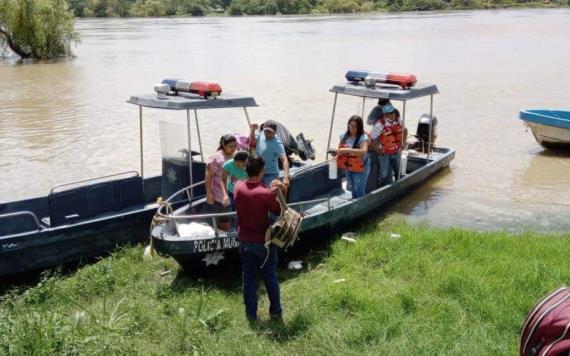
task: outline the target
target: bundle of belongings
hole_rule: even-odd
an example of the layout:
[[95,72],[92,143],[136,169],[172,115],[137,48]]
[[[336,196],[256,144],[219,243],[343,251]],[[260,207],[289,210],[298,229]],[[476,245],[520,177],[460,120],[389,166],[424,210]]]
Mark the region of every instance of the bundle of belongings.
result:
[[281,207],[281,213],[277,219],[266,231],[265,239],[266,241],[266,246],[268,246],[272,243],[282,248],[286,249],[294,244],[297,238],[301,225],[303,219],[300,213],[288,207],[287,205],[281,189],[277,189],[276,194]]
[[543,356],[568,355],[570,350],[570,289],[566,287],[562,287],[550,293],[537,303],[528,315],[523,326],[521,331],[520,352],[520,356]]
[[181,223],[176,225],[178,232],[179,236],[181,237],[193,239],[202,239],[215,237],[215,233],[214,229],[210,226],[203,223],[192,222],[188,224],[183,224]]

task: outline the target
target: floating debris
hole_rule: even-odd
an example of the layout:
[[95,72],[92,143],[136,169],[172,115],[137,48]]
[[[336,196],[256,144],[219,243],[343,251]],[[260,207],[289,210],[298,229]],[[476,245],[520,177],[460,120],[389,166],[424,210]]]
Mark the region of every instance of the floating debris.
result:
[[390,236],[391,239],[397,239],[401,238],[401,235],[397,233],[391,233]]
[[342,279],[338,279],[333,282],[335,283],[341,283],[346,281],[343,277]]

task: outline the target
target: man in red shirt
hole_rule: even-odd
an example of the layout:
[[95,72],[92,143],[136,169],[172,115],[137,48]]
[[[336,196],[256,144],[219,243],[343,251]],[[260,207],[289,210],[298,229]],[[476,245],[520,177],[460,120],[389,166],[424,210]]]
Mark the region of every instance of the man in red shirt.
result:
[[247,180],[238,182],[235,187],[234,196],[237,216],[239,248],[242,264],[243,294],[246,316],[250,321],[255,321],[257,317],[257,272],[260,272],[267,291],[270,303],[269,312],[272,319],[280,319],[282,314],[279,285],[276,269],[277,265],[277,249],[275,245],[270,245],[268,249],[265,248],[265,233],[270,224],[269,213],[280,214],[280,206],[275,197],[275,188],[269,189],[262,183],[265,163],[261,157],[249,157],[246,164]]

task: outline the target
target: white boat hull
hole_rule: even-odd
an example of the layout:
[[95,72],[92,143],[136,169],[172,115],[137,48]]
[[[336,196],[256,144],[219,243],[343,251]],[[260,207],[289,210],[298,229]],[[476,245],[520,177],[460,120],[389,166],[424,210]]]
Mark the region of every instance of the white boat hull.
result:
[[545,147],[549,148],[553,148],[570,147],[570,129],[562,128],[540,124],[532,122],[527,121],[526,123],[531,130],[534,136],[538,143]]

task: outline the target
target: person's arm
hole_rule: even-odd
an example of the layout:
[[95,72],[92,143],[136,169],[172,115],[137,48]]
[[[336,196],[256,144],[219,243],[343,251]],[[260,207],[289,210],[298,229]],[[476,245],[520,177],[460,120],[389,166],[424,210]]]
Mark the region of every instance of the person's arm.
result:
[[383,153],[383,149],[381,144],[380,144],[378,139],[381,134],[383,130],[383,126],[380,122],[376,122],[373,126],[372,132],[370,134],[371,146],[378,154],[382,154]]
[[380,117],[382,113],[382,106],[378,105],[372,109],[367,118],[367,124],[370,125],[374,125],[375,123]]
[[272,189],[271,193],[268,197],[268,207],[269,211],[275,215],[279,215],[281,212],[281,207],[279,202],[278,201],[277,193],[276,190],[280,188],[275,187],[274,190]]
[[336,152],[343,154],[348,154],[356,156],[363,156],[367,154],[368,148],[368,140],[364,140],[360,145],[358,149],[352,148],[341,148]]
[[289,175],[289,163],[286,155],[284,154],[280,155],[280,157],[282,163],[284,175],[283,182],[283,184],[285,184],[288,188],[290,184]]
[[251,149],[255,148],[256,144],[256,132],[259,128],[259,125],[255,123],[254,123],[250,125],[249,141],[249,145],[250,149]]
[[222,180],[221,180],[223,196],[223,205],[227,207],[228,205],[229,207],[229,196],[227,188],[227,183],[228,177],[229,175],[227,170],[225,169],[224,168],[222,175]]
[[207,199],[207,203],[211,205],[214,204],[214,197],[212,189],[212,184],[214,172],[211,166],[211,164],[207,164],[206,169],[205,179],[205,183]]

